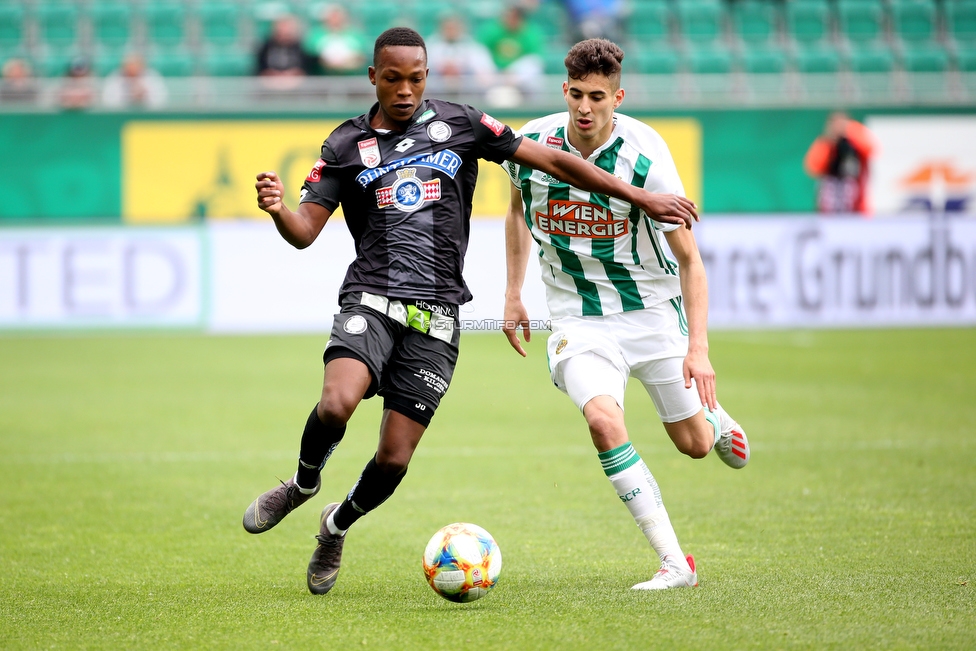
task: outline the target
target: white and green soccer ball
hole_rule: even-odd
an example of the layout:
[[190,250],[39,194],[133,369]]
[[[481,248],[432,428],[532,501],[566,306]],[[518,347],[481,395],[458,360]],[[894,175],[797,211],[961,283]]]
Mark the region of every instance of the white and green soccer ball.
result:
[[469,602],[479,599],[496,585],[502,565],[502,556],[499,548],[493,537],[484,529],[471,523],[453,523],[438,530],[426,545],[423,561],[424,574],[432,589],[446,599],[456,602]]

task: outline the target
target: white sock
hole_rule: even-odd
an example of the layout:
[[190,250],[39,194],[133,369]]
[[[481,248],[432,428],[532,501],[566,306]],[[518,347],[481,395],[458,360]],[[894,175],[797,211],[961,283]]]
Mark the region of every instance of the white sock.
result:
[[662,561],[668,556],[670,562],[680,567],[688,565],[678,542],[663,502],[659,488],[655,479],[630,442],[599,455],[604,471],[616,491],[618,496],[625,504],[639,527]]

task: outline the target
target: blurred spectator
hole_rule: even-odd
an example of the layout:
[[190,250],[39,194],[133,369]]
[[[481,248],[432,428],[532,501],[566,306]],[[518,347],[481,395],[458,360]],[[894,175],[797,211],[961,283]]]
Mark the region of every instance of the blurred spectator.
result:
[[163,106],[167,98],[167,91],[162,78],[156,71],[148,68],[141,54],[132,53],[126,56],[120,68],[106,77],[103,89],[102,101],[106,107],[117,108],[129,107],[156,108]]
[[504,81],[524,93],[531,93],[539,88],[540,78],[544,71],[543,57],[545,38],[539,26],[530,20],[526,7],[519,4],[510,4],[503,11],[499,18],[487,23],[478,34],[478,38],[490,51],[494,62],[501,74]]
[[62,84],[58,91],[58,102],[61,108],[68,110],[79,110],[88,108],[95,102],[96,94],[95,81],[90,64],[85,58],[77,58],[70,63]]
[[7,104],[23,104],[36,102],[39,96],[37,81],[33,76],[31,67],[27,62],[21,59],[13,58],[5,62],[2,68],[2,79],[0,79],[0,103]]
[[329,75],[362,74],[367,64],[367,54],[369,47],[363,34],[350,23],[348,13],[342,5],[331,4],[324,7],[321,14],[321,25],[313,29],[306,42],[306,50],[316,56],[322,72]]
[[622,35],[622,20],[623,2],[619,0],[561,0],[568,13],[570,26],[573,30],[573,40],[578,41],[593,38],[604,38],[615,42],[619,41]]
[[433,92],[443,94],[479,91],[493,86],[496,69],[491,54],[487,48],[468,34],[464,20],[461,16],[453,13],[443,17],[439,25],[439,31],[427,40],[428,59],[431,73],[430,82]]
[[852,213],[871,214],[871,208],[868,193],[869,162],[876,149],[874,136],[865,126],[852,119],[845,112],[834,112],[828,118],[822,135],[816,139],[807,152],[804,159],[804,167],[807,173],[818,180],[817,207],[821,213]]
[[287,15],[279,18],[274,22],[270,35],[261,46],[257,54],[257,74],[263,76],[302,76],[310,73],[310,68],[314,63],[314,59],[308,55],[302,47],[301,38],[302,34],[301,25],[295,17]]

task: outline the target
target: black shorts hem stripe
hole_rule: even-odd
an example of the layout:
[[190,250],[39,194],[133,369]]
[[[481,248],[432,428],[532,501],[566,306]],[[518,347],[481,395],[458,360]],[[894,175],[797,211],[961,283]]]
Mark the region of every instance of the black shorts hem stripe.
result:
[[[416,399],[401,395],[386,395],[384,398],[384,408],[401,414],[422,425],[426,428],[430,424],[434,410],[429,406]],[[417,405],[421,405],[423,410],[418,409]]]

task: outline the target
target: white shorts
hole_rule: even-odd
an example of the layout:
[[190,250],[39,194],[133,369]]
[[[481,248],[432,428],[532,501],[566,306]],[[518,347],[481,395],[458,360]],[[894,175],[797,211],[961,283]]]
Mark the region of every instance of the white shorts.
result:
[[685,388],[682,370],[689,340],[682,330],[683,317],[670,301],[647,309],[598,317],[564,317],[552,321],[553,332],[548,341],[547,350],[553,384],[571,398],[580,410],[593,398],[600,395],[610,395],[623,410],[626,385],[629,377],[633,377],[642,383],[652,400],[662,422],[678,422],[694,415],[703,408],[696,387]]

